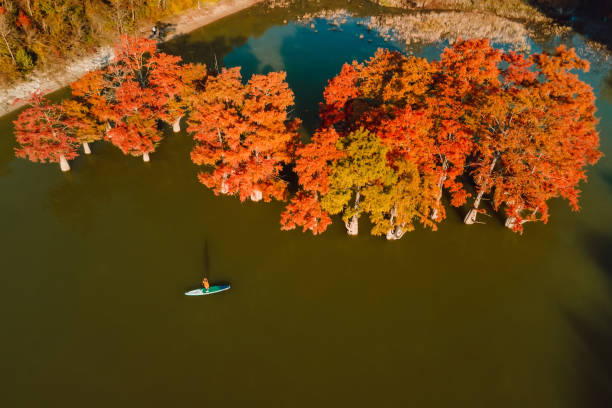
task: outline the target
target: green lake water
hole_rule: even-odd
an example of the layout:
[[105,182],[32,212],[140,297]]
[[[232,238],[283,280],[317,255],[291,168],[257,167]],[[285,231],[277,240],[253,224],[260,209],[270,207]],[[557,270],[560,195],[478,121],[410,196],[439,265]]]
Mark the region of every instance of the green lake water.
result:
[[[261,407],[612,407],[612,77],[610,61],[590,51],[593,71],[580,76],[595,88],[603,159],[588,171],[589,182],[583,186],[581,213],[572,213],[564,201],[552,202],[550,224],[526,225],[523,237],[512,233],[495,214],[482,225],[464,226],[461,221],[466,209],[451,209],[437,233],[419,229],[394,243],[370,236],[364,219],[359,237],[348,238],[339,219],[321,236],[279,230],[279,216],[284,203],[242,203],[235,197],[217,197],[196,181],[197,168],[188,160],[192,142],[186,133],[167,135],[148,165],[106,143],[92,144],[93,155],[76,158],[69,174],[61,174],[58,164],[42,165],[15,158],[12,122],[17,113],[0,118],[0,319],[1,407],[136,407],[140,406]],[[317,105],[327,80],[338,73],[343,62],[368,58],[379,47],[405,49],[400,43],[387,43],[352,20],[333,32],[324,20],[315,21],[317,31],[291,21],[307,9],[265,9],[257,7],[236,14],[163,46],[189,60],[243,67],[244,76],[283,69],[296,96],[295,113],[303,119],[305,140],[316,126]],[[231,291],[202,298],[187,298],[182,292],[197,287],[205,270],[211,282],[231,282]],[[435,59],[445,44],[414,45],[407,51]],[[580,36],[531,43],[534,50],[548,49],[561,41],[583,47]],[[355,0],[351,8],[361,17],[376,11]]]

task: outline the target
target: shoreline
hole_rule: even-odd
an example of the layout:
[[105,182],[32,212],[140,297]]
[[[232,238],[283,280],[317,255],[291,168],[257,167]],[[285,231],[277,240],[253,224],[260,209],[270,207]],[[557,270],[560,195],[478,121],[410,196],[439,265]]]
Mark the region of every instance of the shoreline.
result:
[[[32,73],[27,80],[19,82],[3,90],[0,100],[0,118],[25,105],[24,101],[15,103],[15,99],[26,98],[34,91],[39,89],[47,93],[56,91],[69,85],[89,71],[99,68],[107,63],[113,57],[112,46],[102,46],[93,54],[73,59],[64,63],[64,69],[58,72],[57,68],[43,70]],[[219,0],[217,3],[187,10],[162,21],[177,27],[162,42],[166,42],[176,37],[190,32],[245,9],[263,1],[264,0]],[[147,35],[150,31],[141,29],[138,34]]]

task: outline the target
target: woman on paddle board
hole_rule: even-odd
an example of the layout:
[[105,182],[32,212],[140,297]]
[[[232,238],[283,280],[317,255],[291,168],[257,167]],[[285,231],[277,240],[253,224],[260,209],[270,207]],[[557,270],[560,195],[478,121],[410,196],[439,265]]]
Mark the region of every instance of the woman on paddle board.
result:
[[207,293],[209,291],[209,287],[210,287],[208,280],[206,277],[204,277],[202,283],[203,286]]

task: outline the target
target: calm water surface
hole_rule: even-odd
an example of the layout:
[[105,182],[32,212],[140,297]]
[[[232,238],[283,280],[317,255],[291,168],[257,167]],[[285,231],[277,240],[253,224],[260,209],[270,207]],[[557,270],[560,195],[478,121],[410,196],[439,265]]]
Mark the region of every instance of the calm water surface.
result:
[[[481,407],[612,407],[612,147],[612,77],[610,64],[596,53],[588,53],[594,69],[581,77],[595,87],[604,158],[589,171],[589,182],[584,188],[581,213],[572,213],[563,201],[552,202],[550,225],[527,225],[524,237],[511,233],[495,215],[485,225],[463,226],[464,209],[452,210],[438,232],[416,230],[395,243],[369,236],[364,221],[360,237],[348,239],[339,221],[320,237],[278,230],[282,203],[240,203],[236,198],[215,196],[196,182],[197,168],[189,162],[190,136],[169,132],[149,164],[123,155],[110,144],[95,143],[92,156],[75,159],[70,174],[61,174],[57,165],[41,165],[13,158],[12,114],[0,119],[0,317],[1,405],[5,407],[125,407],[129,406],[282,407],[344,406]],[[340,31],[329,31],[326,21],[316,20],[317,31],[290,21],[305,9],[265,11],[254,7],[164,46],[188,60],[243,67],[244,76],[284,69],[296,97],[295,113],[304,119],[304,138],[316,127],[316,111],[327,79],[336,74],[345,61],[368,58],[379,45],[402,50],[400,43],[386,43],[351,20]],[[214,282],[232,282],[231,292],[205,298],[186,298],[182,292],[198,285],[204,270]],[[435,59],[444,44],[412,45],[409,51]],[[360,16],[374,11],[355,0],[351,5]],[[549,48],[561,40],[551,39],[532,48]],[[569,36],[562,41],[582,46],[581,38]]]

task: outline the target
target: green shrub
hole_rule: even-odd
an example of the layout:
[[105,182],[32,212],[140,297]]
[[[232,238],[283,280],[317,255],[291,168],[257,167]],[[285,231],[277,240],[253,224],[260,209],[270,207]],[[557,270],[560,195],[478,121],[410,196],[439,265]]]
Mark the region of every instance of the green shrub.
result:
[[34,62],[31,56],[24,48],[20,48],[15,55],[16,62],[19,70],[23,72],[27,72],[31,71],[34,67]]

